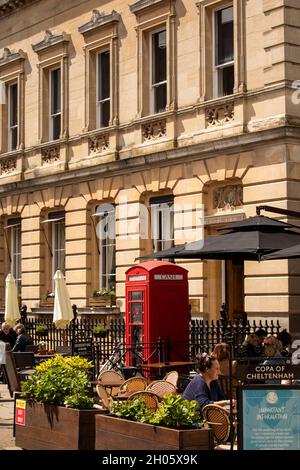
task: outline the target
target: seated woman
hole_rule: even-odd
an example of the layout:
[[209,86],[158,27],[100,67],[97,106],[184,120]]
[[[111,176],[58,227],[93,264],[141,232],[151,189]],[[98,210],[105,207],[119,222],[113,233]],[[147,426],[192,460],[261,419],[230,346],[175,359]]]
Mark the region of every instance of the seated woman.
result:
[[213,356],[205,353],[198,356],[196,356],[197,364],[196,369],[198,373],[197,374],[188,385],[183,394],[183,398],[192,401],[197,401],[199,404],[199,409],[202,409],[206,404],[214,403],[222,406],[230,402],[223,399],[225,398],[218,382],[218,378],[220,373],[220,368],[218,360]]

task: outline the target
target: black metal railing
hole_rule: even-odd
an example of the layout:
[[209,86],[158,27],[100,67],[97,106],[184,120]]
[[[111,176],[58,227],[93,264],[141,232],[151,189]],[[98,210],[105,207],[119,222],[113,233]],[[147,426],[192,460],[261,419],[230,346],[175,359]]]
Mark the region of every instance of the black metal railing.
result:
[[[45,342],[46,349],[55,351],[58,346],[74,346],[74,343],[90,341],[92,353],[92,359],[95,365],[95,375],[97,374],[101,365],[110,357],[117,343],[121,343],[123,352],[132,346],[125,344],[125,322],[123,318],[113,319],[106,323],[105,327],[109,330],[106,337],[96,338],[93,334],[93,327],[105,324],[100,319],[88,318],[83,319],[75,318],[65,330],[56,329],[51,319],[35,318],[28,318],[23,314],[22,321],[29,335],[33,338],[34,344]],[[276,335],[280,330],[279,321],[266,321],[238,323],[219,321],[190,320],[190,333],[188,353],[189,357],[180,358],[180,351],[183,346],[168,340],[163,341],[159,338],[151,344],[138,343],[140,357],[148,357],[151,351],[157,350],[157,359],[166,360],[178,351],[178,359],[193,359],[198,352],[212,352],[216,344],[222,342],[231,342],[234,355],[238,355],[239,348],[247,334],[253,333],[260,328],[265,329],[267,333]],[[45,336],[36,331],[36,325],[44,325],[48,330]],[[4,317],[0,315],[0,322]]]

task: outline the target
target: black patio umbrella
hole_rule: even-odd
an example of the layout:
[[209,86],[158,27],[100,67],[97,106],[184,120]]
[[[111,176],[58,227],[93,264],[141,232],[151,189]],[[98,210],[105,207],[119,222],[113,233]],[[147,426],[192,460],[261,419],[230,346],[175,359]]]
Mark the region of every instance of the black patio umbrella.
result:
[[228,232],[218,236],[207,237],[204,242],[198,241],[155,253],[140,258],[150,258],[161,259],[165,258],[174,259],[228,259],[232,260],[236,259],[241,260],[261,260],[262,256],[271,253],[280,249],[290,247],[300,243],[300,233],[290,229],[295,226],[263,216],[255,216],[244,220],[226,225],[220,230]]
[[269,254],[263,256],[262,259],[264,260],[285,259],[295,259],[300,258],[300,244],[298,244],[288,248],[282,249],[279,250]]

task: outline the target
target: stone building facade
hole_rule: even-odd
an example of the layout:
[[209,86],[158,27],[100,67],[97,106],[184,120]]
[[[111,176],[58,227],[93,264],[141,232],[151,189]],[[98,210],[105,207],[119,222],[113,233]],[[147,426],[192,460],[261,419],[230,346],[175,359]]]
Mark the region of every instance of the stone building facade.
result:
[[[299,95],[294,81],[300,76],[300,6],[296,0],[139,0],[130,4],[124,0],[102,2],[95,0],[1,0],[0,5],[1,152],[0,157],[0,299],[4,299],[4,277],[11,269],[18,279],[22,301],[30,308],[39,307],[46,292],[51,291],[53,270],[58,267],[64,270],[72,301],[80,307],[87,307],[93,290],[112,287],[116,280],[117,305],[124,311],[125,273],[137,257],[157,249],[197,238],[195,214],[198,206],[204,205],[204,235],[214,234],[224,223],[255,215],[255,207],[261,203],[292,210],[299,209],[300,158],[299,153]],[[194,317],[218,319],[221,301],[227,301],[231,319],[246,311],[249,318],[274,318],[294,331],[299,328],[300,310],[299,261],[247,262],[243,265],[227,262],[197,261],[179,262],[189,270],[189,288]],[[105,223],[109,217],[115,221],[116,236],[99,241],[96,233],[99,221]],[[142,203],[150,217],[149,234],[156,226],[157,240],[141,236]],[[161,242],[166,224],[170,234]],[[173,215],[165,222],[173,203]],[[123,220],[126,203],[127,225]],[[179,212],[184,205],[185,217]]]

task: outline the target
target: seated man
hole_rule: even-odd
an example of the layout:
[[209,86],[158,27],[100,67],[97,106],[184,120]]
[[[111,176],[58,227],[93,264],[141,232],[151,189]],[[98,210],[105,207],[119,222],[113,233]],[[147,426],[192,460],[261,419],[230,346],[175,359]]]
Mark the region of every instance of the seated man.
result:
[[17,335],[17,339],[15,344],[12,350],[12,352],[19,352],[17,351],[23,352],[26,350],[26,346],[28,345],[32,345],[33,341],[29,334],[26,331],[24,325],[20,324],[17,324],[14,329]]
[[7,322],[3,322],[1,326],[0,336],[0,340],[6,343],[9,343],[11,348],[11,350],[14,346],[16,341],[17,335],[16,333],[11,326]]
[[199,409],[202,409],[205,405],[213,403],[223,406],[229,403],[225,398],[219,384],[218,379],[220,372],[220,368],[218,360],[213,356],[205,353],[195,358],[198,362],[196,368],[197,374],[187,386],[183,394],[183,398],[191,401],[196,400],[199,404]]

